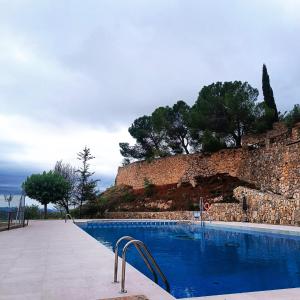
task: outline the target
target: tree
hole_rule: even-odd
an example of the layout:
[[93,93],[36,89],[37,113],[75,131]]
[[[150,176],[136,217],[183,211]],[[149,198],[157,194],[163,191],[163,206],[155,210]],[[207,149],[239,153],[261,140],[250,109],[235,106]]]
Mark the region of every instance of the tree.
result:
[[300,105],[298,104],[296,104],[290,112],[286,115],[284,120],[287,125],[289,128],[293,127],[296,123],[300,122]]
[[66,213],[69,213],[69,206],[75,202],[77,187],[78,175],[77,177],[76,169],[69,164],[68,163],[64,163],[61,161],[57,161],[54,168],[54,171],[60,175],[67,181],[69,185],[69,189],[64,198],[61,199],[57,201],[57,205],[65,210]]
[[226,148],[226,146],[225,142],[214,133],[209,131],[210,130],[204,130],[204,131],[201,137],[201,148],[202,152],[205,152],[212,153],[224,148]]
[[82,205],[87,201],[91,201],[96,200],[97,194],[97,182],[100,180],[96,180],[92,179],[94,172],[90,172],[90,168],[89,161],[95,158],[96,157],[92,156],[89,148],[85,147],[81,153],[80,151],[77,155],[78,160],[82,161],[82,166],[77,170],[76,171],[79,175],[78,180],[77,193],[77,197],[76,195],[79,205],[79,218],[81,218],[81,213]]
[[221,140],[226,140],[228,145],[234,145],[240,148],[242,135],[250,131],[255,121],[255,101],[257,101],[258,94],[258,90],[254,88],[247,82],[236,81],[232,82],[219,82],[203,87],[195,104],[192,109],[191,120],[193,136],[194,140],[201,142],[201,137],[204,130],[207,130],[213,134],[214,139],[219,137],[221,144]]
[[189,148],[191,140],[190,131],[190,108],[184,101],[180,100],[171,107],[168,106],[164,107],[160,107],[153,112],[151,116],[154,127],[161,132],[164,140],[164,143],[168,148],[167,152],[174,154],[184,153],[189,154]]
[[13,195],[11,194],[9,195],[4,195],[4,198],[7,203],[8,201],[8,204],[9,208],[10,208],[12,200],[13,200]]
[[26,179],[22,186],[27,196],[40,202],[44,207],[44,218],[47,219],[47,206],[50,202],[54,204],[65,197],[69,190],[69,183],[60,175],[52,171],[46,172],[45,171],[41,174],[33,174]]
[[255,121],[252,127],[251,132],[256,134],[259,133],[263,133],[272,128],[272,126],[274,118],[274,113],[273,109],[269,108],[266,104],[265,102],[259,102],[255,107],[254,113],[255,115]]
[[128,130],[131,136],[136,139],[136,144],[133,146],[131,146],[127,143],[119,143],[121,154],[126,158],[139,159],[143,159],[150,160],[157,157],[164,157],[171,154],[168,149],[167,145],[165,143],[165,133],[162,129],[159,123],[155,123],[151,116],[144,116],[135,120]]
[[266,65],[264,64],[263,63],[262,82],[262,88],[264,97],[264,101],[267,107],[273,111],[273,114],[272,123],[280,121],[279,120],[279,116],[277,108],[274,97],[272,88],[270,84],[270,81]]
[[153,153],[150,148],[148,151],[139,143],[134,144],[136,145],[130,146],[129,143],[119,143],[120,151],[121,155],[124,157],[124,161],[125,165],[130,163],[131,161],[137,159],[137,160],[144,159],[150,159],[153,157]]

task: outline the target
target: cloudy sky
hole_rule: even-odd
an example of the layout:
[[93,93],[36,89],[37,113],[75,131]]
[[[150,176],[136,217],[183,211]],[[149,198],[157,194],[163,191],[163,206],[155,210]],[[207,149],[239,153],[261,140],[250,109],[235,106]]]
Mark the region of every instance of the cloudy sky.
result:
[[127,128],[136,117],[151,113],[154,108],[161,105],[169,105],[180,99],[192,104],[202,86],[216,81],[237,80],[247,81],[252,85],[261,89],[261,65],[266,62],[278,106],[281,111],[287,110],[300,101],[300,0],[243,0],[106,0],[0,0],[0,186],[7,188],[17,184],[28,174],[52,168],[56,161],[61,159],[76,165],[76,155],[86,144],[96,157],[92,166],[102,180],[103,187],[111,184],[122,159],[119,153],[118,142],[131,141]]

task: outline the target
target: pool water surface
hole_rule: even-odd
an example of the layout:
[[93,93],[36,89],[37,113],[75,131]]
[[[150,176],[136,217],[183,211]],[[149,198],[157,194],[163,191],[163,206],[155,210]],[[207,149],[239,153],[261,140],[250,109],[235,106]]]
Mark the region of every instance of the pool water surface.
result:
[[[179,224],[172,222],[87,222],[78,225],[101,243],[112,249],[119,238],[126,235],[131,236],[144,242],[169,281],[172,295],[177,298],[192,297],[267,290],[300,287],[300,237],[255,231],[245,231],[217,226],[208,226],[202,227],[198,225]],[[127,252],[127,261],[152,280],[152,275],[148,270],[133,245]],[[120,253],[125,242],[119,248]],[[163,282],[159,282],[160,286],[164,287]]]

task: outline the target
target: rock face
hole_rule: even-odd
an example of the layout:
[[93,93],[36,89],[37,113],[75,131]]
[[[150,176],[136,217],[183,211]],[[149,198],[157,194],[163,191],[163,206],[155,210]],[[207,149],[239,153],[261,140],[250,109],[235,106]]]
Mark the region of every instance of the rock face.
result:
[[210,155],[197,154],[187,155],[177,155],[165,158],[157,159],[150,163],[144,161],[133,163],[127,166],[119,168],[116,180],[116,185],[124,184],[131,186],[135,189],[143,188],[145,177],[156,185],[177,184],[179,187],[182,183],[189,182],[194,186],[196,183],[196,178],[200,176],[204,177],[222,173],[226,173],[232,176],[253,184],[259,189],[268,191],[279,194],[287,198],[299,199],[300,195],[300,124],[297,124],[290,132],[282,123],[275,123],[273,129],[264,135],[254,136],[245,136],[242,143],[243,147],[238,149],[226,149]]

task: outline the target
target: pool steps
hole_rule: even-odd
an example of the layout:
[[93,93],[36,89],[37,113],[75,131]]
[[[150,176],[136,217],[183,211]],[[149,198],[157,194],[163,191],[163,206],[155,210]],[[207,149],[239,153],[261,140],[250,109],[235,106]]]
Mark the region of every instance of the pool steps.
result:
[[[166,291],[170,293],[170,286],[168,281],[166,277],[160,268],[151,254],[149,250],[143,242],[132,237],[128,236],[122,236],[116,243],[114,250],[115,254],[114,273],[114,283],[117,283],[118,265],[118,247],[120,243],[124,240],[128,241],[122,249],[122,262],[121,289],[121,293],[126,293],[125,286],[125,279],[126,273],[125,275],[126,265],[126,254],[129,246],[133,244],[142,258],[146,265],[153,274],[155,283],[159,282],[158,281],[157,273],[159,274],[166,287]],[[151,264],[152,264],[155,268],[154,270]]]

